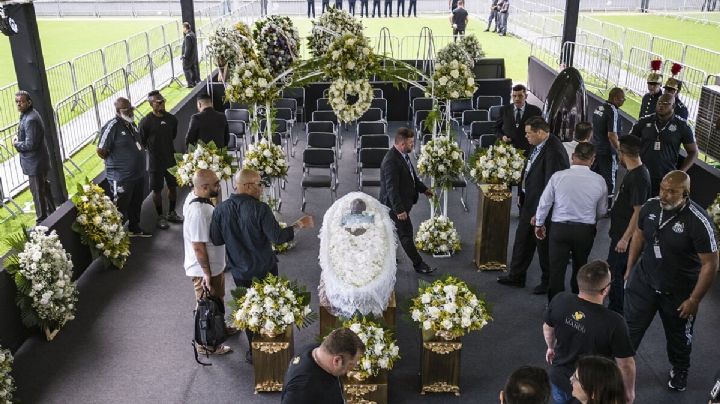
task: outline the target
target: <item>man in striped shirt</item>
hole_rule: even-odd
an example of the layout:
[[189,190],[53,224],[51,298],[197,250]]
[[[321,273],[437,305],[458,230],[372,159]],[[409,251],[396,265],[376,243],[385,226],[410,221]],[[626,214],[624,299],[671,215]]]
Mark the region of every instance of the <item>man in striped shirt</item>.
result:
[[617,87],[610,90],[607,101],[603,104],[597,107],[593,114],[593,143],[596,149],[595,161],[592,167],[593,171],[599,174],[604,178],[607,185],[608,196],[612,196],[614,192],[617,167],[617,150],[619,147],[619,137],[621,134],[621,126],[619,112],[619,108],[624,104],[625,98],[624,91]]

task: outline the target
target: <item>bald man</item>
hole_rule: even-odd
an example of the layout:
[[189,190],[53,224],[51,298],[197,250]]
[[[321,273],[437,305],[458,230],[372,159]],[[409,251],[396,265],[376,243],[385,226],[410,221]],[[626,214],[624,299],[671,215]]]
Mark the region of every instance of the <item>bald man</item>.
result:
[[[260,176],[256,171],[245,169],[236,173],[234,179],[236,192],[218,206],[213,213],[209,236],[215,245],[227,245],[227,259],[226,268],[231,272],[236,286],[250,287],[254,278],[263,279],[269,274],[278,275],[277,257],[272,249],[272,244],[279,244],[292,241],[296,230],[314,227],[312,216],[303,216],[290,227],[281,228],[269,206],[260,200],[264,185]],[[247,350],[246,359],[252,362],[251,351]],[[252,333],[247,329],[248,341],[252,342]]]
[[693,327],[699,304],[711,286],[718,268],[718,248],[715,228],[705,209],[690,199],[690,178],[684,171],[676,170],[665,175],[660,184],[660,195],[645,203],[639,213],[638,227],[632,237],[625,277],[628,281],[625,293],[624,311],[634,349],[638,348],[645,332],[654,318],[656,311],[660,313],[667,340],[667,356],[672,367],[669,374],[668,388],[683,392],[686,388],[692,342]]

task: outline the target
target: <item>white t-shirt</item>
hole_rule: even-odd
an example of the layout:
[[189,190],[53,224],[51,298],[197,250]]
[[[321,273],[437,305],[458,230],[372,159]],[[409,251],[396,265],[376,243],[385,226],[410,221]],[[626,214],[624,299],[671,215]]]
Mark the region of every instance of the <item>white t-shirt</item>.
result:
[[199,277],[203,276],[203,271],[196,257],[192,244],[194,242],[205,242],[212,276],[222,273],[225,267],[225,246],[215,246],[210,240],[210,227],[212,215],[214,208],[211,204],[198,202],[192,203],[190,202],[197,197],[192,191],[186,198],[183,208],[184,221],[183,226],[184,252],[185,251],[184,267],[187,276],[195,277]]

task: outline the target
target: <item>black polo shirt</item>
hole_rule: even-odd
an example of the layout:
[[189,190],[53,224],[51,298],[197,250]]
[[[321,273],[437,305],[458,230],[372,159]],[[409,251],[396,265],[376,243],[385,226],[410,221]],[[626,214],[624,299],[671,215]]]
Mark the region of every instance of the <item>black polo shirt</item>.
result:
[[620,136],[621,128],[620,116],[616,107],[608,102],[597,107],[593,114],[593,143],[596,149],[596,154],[600,155],[615,154],[616,152],[609,141],[608,132],[613,132]]
[[339,378],[328,373],[319,366],[312,357],[312,351],[320,345],[314,344],[303,348],[299,354],[291,359],[285,378],[285,383],[282,390],[281,404],[344,404],[345,402],[342,391],[342,385]]
[[163,171],[176,165],[175,158],[174,141],[177,134],[178,122],[174,115],[166,112],[162,117],[158,117],[151,113],[145,116],[139,123],[139,133],[144,146],[149,150],[149,171]]
[[[640,119],[633,127],[630,134],[639,137],[641,141],[641,159],[650,172],[651,179],[658,182],[669,172],[676,169],[681,145],[695,143],[694,133],[686,121],[677,115],[673,115],[667,123],[662,126],[657,121],[656,114],[652,114]],[[660,142],[658,151],[655,143]]]
[[[685,206],[674,211],[662,211],[659,198],[655,197],[646,202],[641,209],[638,225],[645,237],[645,246],[636,270],[653,289],[663,292],[684,295],[690,294],[697,281],[701,265],[698,254],[707,253],[716,253],[718,249],[715,227],[705,210],[696,203],[689,200]],[[656,236],[661,258],[656,258],[655,247]]]
[[624,177],[619,190],[618,195],[611,211],[611,223],[609,231],[609,235],[612,240],[619,240],[623,235],[629,223],[633,213],[633,207],[642,205],[651,197],[651,184],[649,172],[645,166],[642,165],[632,170],[628,171]]

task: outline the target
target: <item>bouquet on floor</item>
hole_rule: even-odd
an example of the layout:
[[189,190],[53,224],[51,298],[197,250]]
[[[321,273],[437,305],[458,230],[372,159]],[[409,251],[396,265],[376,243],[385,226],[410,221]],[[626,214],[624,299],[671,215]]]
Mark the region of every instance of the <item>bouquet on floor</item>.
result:
[[252,36],[255,42],[260,58],[269,70],[272,76],[276,76],[290,68],[299,56],[300,37],[298,31],[294,26],[291,19],[285,16],[275,16],[275,15],[256,21]]
[[715,199],[713,203],[708,207],[708,213],[715,224],[716,228],[717,229],[715,230],[720,229],[720,194],[718,194]]
[[373,73],[376,67],[376,61],[367,39],[362,35],[357,35],[353,33],[345,33],[332,42],[323,58],[323,71],[326,77],[334,79],[339,78],[344,78],[350,80],[354,80],[367,77]]
[[453,179],[457,178],[462,174],[464,167],[464,162],[461,149],[457,142],[452,139],[448,136],[437,136],[421,147],[421,153],[417,163],[418,174],[429,176],[435,179],[437,185],[443,188],[449,187],[452,183]]
[[112,201],[99,186],[86,179],[85,184],[78,184],[77,192],[71,199],[77,210],[76,222],[72,225],[73,230],[80,234],[82,243],[89,246],[94,256],[101,257],[119,269],[123,267],[130,253],[129,236],[123,226],[124,219]]
[[[290,241],[288,242],[277,244],[272,244],[272,250],[277,254],[284,254],[295,246],[294,241]],[[283,222],[279,222],[279,224],[281,228],[285,228],[288,226],[287,223]]]
[[13,361],[13,357],[10,351],[1,347],[0,348],[0,403],[13,403],[13,393],[15,390],[14,381],[11,373]]
[[391,330],[383,327],[377,323],[365,318],[358,318],[356,317],[343,323],[343,327],[348,328],[356,334],[365,345],[365,350],[363,355],[360,360],[356,369],[348,373],[348,377],[352,377],[360,381],[365,380],[370,377],[376,376],[382,371],[387,371],[391,370],[395,362],[400,358],[398,346]]
[[373,97],[373,90],[368,80],[363,78],[355,80],[347,80],[343,78],[338,78],[332,82],[329,88],[329,103],[338,118],[342,122],[351,122],[360,118],[370,107]]
[[454,100],[472,97],[476,89],[476,85],[474,75],[471,69],[465,64],[456,60],[452,60],[449,62],[436,65],[436,69],[432,77],[433,93],[428,95],[440,99]]
[[523,151],[517,149],[511,145],[498,141],[496,144],[486,149],[479,149],[471,156],[468,164],[470,176],[478,183],[497,184],[510,185],[517,184],[521,178],[525,158]]
[[251,169],[259,173],[264,179],[273,178],[282,178],[287,176],[289,168],[284,151],[281,146],[276,145],[263,136],[258,142],[250,145],[244,157],[243,164],[243,169]]
[[466,283],[459,279],[448,275],[443,279],[431,283],[421,280],[417,298],[413,298],[411,302],[411,316],[414,321],[420,324],[422,330],[434,332],[438,336],[447,340],[458,338],[473,330],[481,330],[492,318],[485,302],[481,299],[470,289]]
[[231,102],[248,105],[259,104],[263,105],[273,100],[277,95],[279,89],[276,83],[273,83],[273,77],[270,71],[259,62],[255,60],[249,60],[237,64],[231,71],[230,77],[226,84],[225,89],[226,99]]
[[418,229],[415,239],[415,244],[418,250],[428,253],[438,255],[447,255],[455,253],[461,249],[460,239],[452,221],[446,216],[435,216],[421,223]]
[[225,148],[218,148],[213,141],[206,144],[199,140],[196,145],[189,145],[187,153],[175,153],[175,159],[177,165],[167,170],[175,176],[180,186],[190,185],[195,172],[200,169],[209,169],[213,171],[220,180],[226,180],[231,178],[233,157],[229,154]]
[[5,267],[15,281],[18,292],[17,302],[20,309],[23,324],[29,327],[37,326],[46,331],[49,341],[56,331],[62,328],[66,322],[74,319],[78,294],[75,284],[71,279],[73,266],[70,255],[65,252],[57,234],[54,230],[47,234],[48,228],[43,226],[37,226],[27,232],[23,229],[22,233],[10,238],[7,242],[16,253],[5,260]]
[[480,60],[485,57],[485,53],[482,49],[480,42],[474,34],[470,34],[462,37],[458,43],[465,51],[470,57],[473,61],[473,63],[477,63]]
[[474,67],[474,58],[469,54],[464,46],[462,46],[462,43],[454,42],[455,43],[450,43],[438,51],[435,59],[435,63],[440,65],[444,64],[448,64],[453,61],[457,61],[465,65],[471,69]]
[[312,54],[316,58],[323,58],[328,51],[328,49],[336,38],[346,33],[350,33],[359,36],[363,36],[363,27],[361,23],[347,12],[330,6],[317,20],[312,22],[313,26],[311,34],[308,38],[308,45]]
[[289,326],[305,327],[318,317],[310,310],[310,293],[296,283],[270,274],[262,280],[253,280],[252,286],[248,288],[238,288],[232,291],[233,301],[233,309],[232,316],[235,326],[241,329],[245,329],[271,337],[283,334]]

